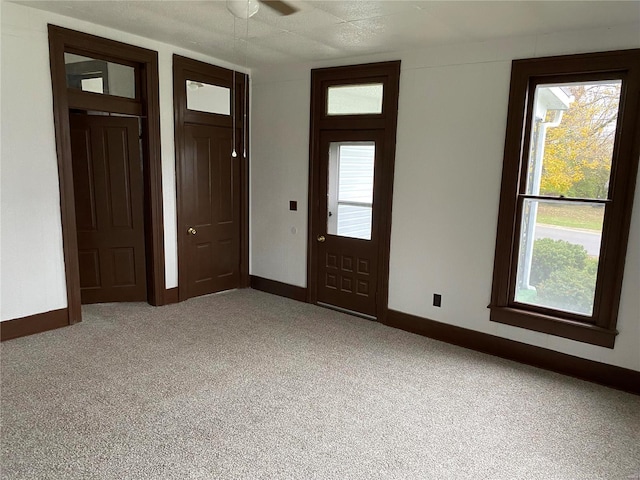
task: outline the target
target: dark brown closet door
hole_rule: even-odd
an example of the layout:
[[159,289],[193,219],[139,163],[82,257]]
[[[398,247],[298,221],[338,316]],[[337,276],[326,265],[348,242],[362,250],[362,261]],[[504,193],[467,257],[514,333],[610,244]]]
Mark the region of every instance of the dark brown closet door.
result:
[[232,157],[232,128],[189,124],[185,128],[185,153],[182,168],[182,191],[185,212],[181,235],[186,235],[185,250],[185,257],[187,297],[191,297],[236,288],[240,278],[240,159]]
[[137,301],[146,301],[147,295],[146,282],[142,163],[140,154],[138,118],[70,114],[74,190],[82,303]]

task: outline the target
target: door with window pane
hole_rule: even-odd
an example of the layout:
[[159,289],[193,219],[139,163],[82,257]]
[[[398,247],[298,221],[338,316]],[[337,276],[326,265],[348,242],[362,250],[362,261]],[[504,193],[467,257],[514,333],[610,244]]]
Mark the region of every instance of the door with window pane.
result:
[[311,102],[308,263],[307,278],[307,301],[384,322],[388,308],[388,285],[393,179],[394,171],[400,66],[399,61],[315,69],[311,70]]
[[318,217],[320,227],[316,233],[318,244],[317,293],[319,302],[372,316],[376,316],[376,304],[378,261],[378,236],[377,229],[378,211],[375,199],[376,185],[379,175],[380,163],[378,159],[383,150],[382,137],[379,131],[324,131],[321,137],[322,160],[319,190]]

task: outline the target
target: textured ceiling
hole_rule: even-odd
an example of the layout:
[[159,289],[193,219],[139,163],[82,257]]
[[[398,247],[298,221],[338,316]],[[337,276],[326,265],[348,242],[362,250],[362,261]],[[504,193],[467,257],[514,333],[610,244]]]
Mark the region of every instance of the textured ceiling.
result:
[[284,18],[263,5],[248,22],[234,18],[227,9],[225,0],[201,1],[58,1],[37,1],[16,2],[161,41],[249,67],[305,61],[325,60],[439,45],[468,42],[515,35],[540,34],[587,28],[606,27],[640,22],[640,1],[412,1],[406,0],[384,1],[290,1],[301,10]]

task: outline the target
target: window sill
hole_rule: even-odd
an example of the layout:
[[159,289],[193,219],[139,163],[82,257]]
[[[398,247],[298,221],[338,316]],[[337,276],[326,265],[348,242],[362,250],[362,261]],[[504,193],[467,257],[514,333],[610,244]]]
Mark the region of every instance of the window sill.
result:
[[494,306],[490,306],[491,311],[490,316],[490,320],[496,322],[562,337],[581,342],[613,349],[615,342],[615,338],[618,333],[616,329],[612,330],[593,325],[527,311],[509,307]]

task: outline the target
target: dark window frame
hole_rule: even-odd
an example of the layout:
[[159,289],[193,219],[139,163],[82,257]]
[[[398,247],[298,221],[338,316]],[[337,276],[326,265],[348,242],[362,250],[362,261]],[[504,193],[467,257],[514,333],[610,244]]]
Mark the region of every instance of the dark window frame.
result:
[[[496,245],[490,315],[491,321],[511,325],[613,349],[617,332],[616,328],[640,150],[640,49],[617,51],[519,60],[513,60],[512,67]],[[622,83],[616,139],[612,161],[610,184],[602,233],[602,242],[592,317],[582,316],[547,308],[516,302],[514,296],[519,243],[521,210],[519,206],[522,196],[526,194],[524,178],[527,174],[529,140],[531,128],[531,112],[535,87],[542,83],[568,82],[602,78],[621,79]]]

